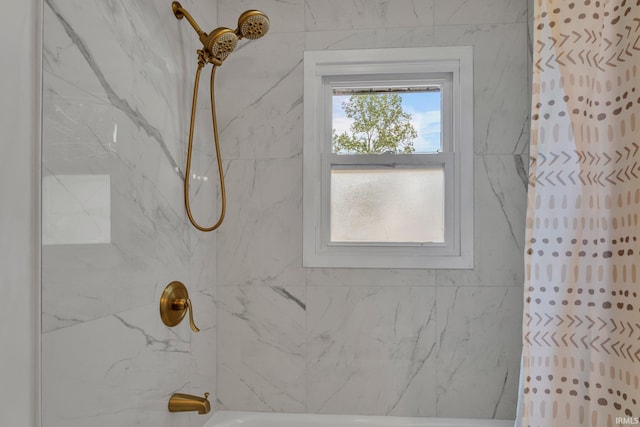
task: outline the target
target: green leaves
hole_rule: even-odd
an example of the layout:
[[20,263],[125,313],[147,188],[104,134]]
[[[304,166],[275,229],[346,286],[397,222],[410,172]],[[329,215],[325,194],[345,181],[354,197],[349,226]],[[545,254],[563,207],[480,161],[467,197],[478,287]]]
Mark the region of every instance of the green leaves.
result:
[[417,137],[417,132],[410,123],[412,116],[402,110],[402,98],[397,94],[369,94],[363,95],[355,94],[350,96],[349,100],[341,104],[347,117],[353,120],[349,133],[345,132],[339,134],[333,129],[333,148],[335,153],[350,154],[365,154],[391,152],[398,154],[409,154],[414,152],[413,140]]

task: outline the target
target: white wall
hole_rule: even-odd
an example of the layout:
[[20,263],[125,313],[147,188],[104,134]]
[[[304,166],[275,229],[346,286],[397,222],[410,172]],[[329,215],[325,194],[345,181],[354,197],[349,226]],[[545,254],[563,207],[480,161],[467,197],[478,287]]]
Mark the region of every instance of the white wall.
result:
[[[43,230],[42,269],[42,427],[101,427],[107,425],[194,427],[202,424],[208,416],[168,413],[167,404],[172,392],[215,395],[215,308],[214,293],[216,233],[200,233],[188,223],[183,200],[183,179],[193,77],[195,73],[197,35],[185,20],[176,20],[169,1],[44,0],[42,190]],[[213,216],[216,186],[210,137],[198,131],[192,173],[211,177],[210,181],[193,180],[192,205],[200,221],[209,222]],[[175,279],[184,282],[190,291],[195,321],[202,331],[192,334],[187,321],[169,329],[160,319],[158,304],[164,287]],[[215,26],[216,14],[211,2],[186,0],[181,2],[207,31]],[[200,130],[211,130],[210,119],[204,116],[198,123]]]
[[39,0],[14,2],[0,17],[0,94],[0,154],[0,291],[3,307],[0,311],[0,374],[2,381],[0,388],[0,412],[3,426],[35,426],[37,422],[36,395],[37,318],[38,280],[37,273],[36,219],[37,149],[39,138],[39,120],[37,114],[38,74],[37,70],[36,39],[39,33],[36,23],[39,16]]
[[[265,0],[218,0],[219,24],[230,25],[245,8],[260,7],[271,19],[272,28],[264,38],[248,43],[228,57],[218,73],[222,150],[227,166],[229,205],[225,226],[218,233],[217,299],[218,303],[218,400],[229,409],[305,412],[377,414],[450,417],[513,418],[515,413],[520,355],[529,114],[529,53],[527,43],[527,0]],[[302,240],[303,54],[304,50],[474,45],[474,122],[475,268],[471,270],[421,270],[306,268],[302,267]]]
[[[519,366],[528,110],[527,6],[524,0],[417,0],[373,1],[363,10],[361,1],[327,0],[256,1],[219,0],[219,25],[232,26],[242,10],[260,6],[271,18],[273,27],[267,38],[248,43],[230,56],[218,73],[218,107],[228,181],[229,211],[218,236],[216,258],[212,246],[191,233],[182,260],[182,272],[198,283],[199,297],[193,304],[215,301],[220,309],[208,309],[206,340],[190,339],[183,327],[177,335],[156,324],[157,297],[165,283],[155,266],[164,267],[161,262],[137,272],[143,281],[147,270],[157,274],[158,282],[144,284],[151,292],[124,295],[133,305],[110,312],[73,305],[75,318],[66,318],[64,293],[74,294],[73,282],[65,288],[50,287],[52,299],[45,307],[49,357],[45,371],[50,389],[89,396],[101,387],[117,421],[179,425],[189,424],[181,417],[163,413],[167,395],[178,386],[198,392],[217,380],[218,407],[237,409],[493,417],[513,417]],[[301,263],[302,54],[304,50],[453,45],[474,45],[476,75],[476,269],[468,271],[304,269]],[[12,343],[0,376],[12,384],[1,396],[2,414],[16,414],[15,426],[31,424],[34,385],[32,336],[34,313],[28,311],[35,299],[33,211],[34,182],[32,105],[33,85],[28,46],[33,45],[33,5],[18,4],[16,14],[3,17],[2,40],[14,40],[20,33],[20,43],[2,43],[3,58],[22,58],[22,67],[3,61],[3,94],[1,166],[2,290],[11,288],[12,313],[2,314],[1,340]],[[137,19],[151,26],[139,25],[140,32],[124,32],[125,20],[113,15],[112,37],[103,37],[94,28],[105,23],[85,17],[111,17],[110,13],[84,12],[80,7],[96,8],[103,2],[53,1],[62,11],[61,17],[50,16],[60,39],[51,38],[50,73],[93,88],[96,68],[90,70],[61,25],[60,17],[67,20],[95,54],[96,65],[118,94],[160,127],[170,121],[168,134],[184,135],[193,68],[192,31],[184,21],[177,23],[159,0],[155,9],[131,1]],[[149,168],[136,185],[141,198],[152,194],[181,212],[177,179],[165,169],[157,176],[152,168],[165,165],[166,156],[155,148],[132,154],[134,168]],[[134,37],[138,41],[117,51],[121,58],[147,53],[150,44],[169,38],[173,47],[133,67],[126,59],[114,62],[113,42],[126,43]],[[180,58],[171,68],[177,74],[152,89],[136,78],[141,69],[152,79],[178,49]],[[108,370],[127,357],[100,351],[101,335],[140,358],[125,371]],[[108,114],[95,114],[95,120],[117,117],[136,144],[148,140],[117,107]],[[147,95],[156,96],[160,87],[184,106],[155,114]],[[174,355],[155,352],[162,343],[174,345],[176,355],[189,350],[190,377],[184,380],[185,367],[166,363]],[[54,405],[47,426],[69,425],[64,406],[56,408],[53,393],[44,397],[45,405]],[[127,380],[123,400],[117,400],[123,384],[111,390],[96,367]],[[92,376],[84,394],[75,375],[75,363],[85,362]],[[203,2],[190,2],[202,27],[215,24],[215,13],[197,13]],[[82,421],[106,422],[109,414],[93,417],[104,408],[96,401]],[[101,310],[121,297],[102,286]],[[50,166],[60,173],[78,172],[71,163],[56,163],[55,156]],[[70,364],[60,355],[68,351],[57,344],[79,345]],[[52,88],[55,102],[78,101]],[[181,165],[183,158],[177,148],[184,140],[170,147]],[[81,109],[78,117],[89,123],[92,114]],[[25,287],[12,286],[13,271]],[[70,62],[57,62],[59,55],[69,54]],[[169,367],[173,375],[168,381],[161,371]],[[27,188],[27,194],[17,193],[13,185]],[[164,247],[185,242],[163,240]],[[132,286],[119,288],[136,292],[142,288]],[[161,215],[155,225],[168,226]],[[128,69],[127,79],[119,78],[123,68]],[[159,183],[159,192],[147,191]],[[15,150],[18,158],[5,156]],[[197,426],[202,416],[189,423]]]

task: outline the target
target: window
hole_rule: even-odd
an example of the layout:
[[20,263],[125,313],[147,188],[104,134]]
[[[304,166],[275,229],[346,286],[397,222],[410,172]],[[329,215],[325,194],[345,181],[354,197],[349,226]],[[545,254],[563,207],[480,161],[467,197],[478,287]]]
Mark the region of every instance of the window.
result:
[[304,135],[304,265],[311,267],[449,268],[473,268],[473,148],[472,47],[443,48],[372,49],[366,50],[305,52]]

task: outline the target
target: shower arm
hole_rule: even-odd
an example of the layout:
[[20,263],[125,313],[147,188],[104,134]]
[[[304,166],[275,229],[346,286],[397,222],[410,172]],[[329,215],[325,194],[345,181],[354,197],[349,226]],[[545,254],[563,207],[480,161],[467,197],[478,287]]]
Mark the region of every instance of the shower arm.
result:
[[203,31],[195,21],[188,11],[182,7],[180,3],[175,0],[172,4],[172,9],[175,16],[178,19],[186,18],[191,25],[197,33],[201,42],[204,44],[208,34]]

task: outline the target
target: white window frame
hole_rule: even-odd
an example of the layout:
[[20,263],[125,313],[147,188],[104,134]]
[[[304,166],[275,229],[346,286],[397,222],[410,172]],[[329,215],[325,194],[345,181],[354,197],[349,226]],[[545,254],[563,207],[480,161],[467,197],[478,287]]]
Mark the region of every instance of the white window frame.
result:
[[[303,248],[303,266],[308,267],[404,268],[424,268],[473,269],[473,57],[472,46],[456,47],[403,48],[383,49],[306,51],[304,57]],[[444,164],[445,176],[445,243],[330,242],[330,173],[332,167],[347,167],[431,167]],[[398,154],[348,155],[332,153],[332,97],[334,88],[425,86],[431,83],[442,84],[442,152],[426,154]]]

